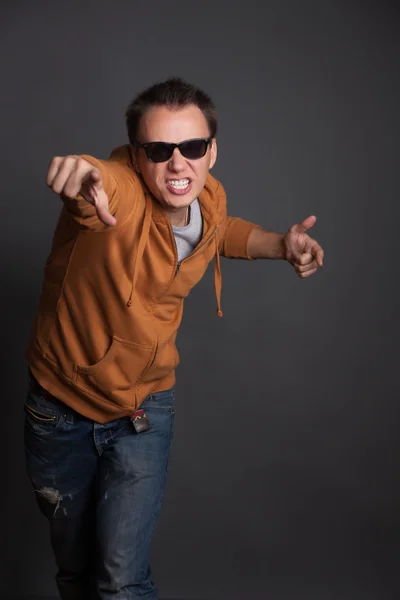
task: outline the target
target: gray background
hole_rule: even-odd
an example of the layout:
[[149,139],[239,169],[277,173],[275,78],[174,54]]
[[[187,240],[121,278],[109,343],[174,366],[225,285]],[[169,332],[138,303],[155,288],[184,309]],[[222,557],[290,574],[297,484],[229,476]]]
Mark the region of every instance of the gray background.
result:
[[144,87],[170,75],[180,75],[204,88],[213,96],[220,113],[219,158],[213,174],[225,184],[231,213],[280,232],[312,213],[319,218],[311,233],[325,247],[325,269],[303,282],[286,263],[267,261],[223,261],[223,319],[217,319],[211,271],[189,297],[179,340],[182,362],[178,372],[176,429],[165,506],[153,543],[154,571],[164,597],[246,600],[383,600],[400,598],[400,553],[398,403],[399,201],[399,4],[387,1],[335,0],[159,1],[67,1],[3,2],[0,33],[2,146],[1,324],[2,337],[0,434],[2,442],[1,529],[5,556],[0,563],[2,595],[55,595],[54,568],[46,523],[38,511],[23,468],[23,405],[26,387],[25,346],[39,298],[43,269],[61,203],[44,185],[47,164],[54,154],[87,153],[106,158],[113,147],[126,142],[123,114],[130,99]]

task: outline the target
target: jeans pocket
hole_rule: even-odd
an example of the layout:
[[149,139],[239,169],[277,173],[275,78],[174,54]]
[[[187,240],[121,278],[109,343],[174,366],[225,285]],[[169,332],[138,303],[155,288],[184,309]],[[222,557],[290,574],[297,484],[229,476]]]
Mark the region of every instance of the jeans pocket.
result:
[[52,435],[61,423],[64,416],[52,403],[41,396],[37,396],[29,391],[24,406],[26,431],[31,432],[37,435],[44,436]]
[[160,436],[164,438],[172,439],[174,426],[175,414],[174,404],[175,400],[175,395],[174,388],[169,390],[155,393],[147,397],[139,408],[144,410],[149,420],[151,427],[151,429],[140,435]]
[[171,388],[171,389],[164,391],[154,393],[147,397],[139,408],[147,410],[158,410],[166,412],[173,415],[175,411],[174,407],[175,401],[175,388]]

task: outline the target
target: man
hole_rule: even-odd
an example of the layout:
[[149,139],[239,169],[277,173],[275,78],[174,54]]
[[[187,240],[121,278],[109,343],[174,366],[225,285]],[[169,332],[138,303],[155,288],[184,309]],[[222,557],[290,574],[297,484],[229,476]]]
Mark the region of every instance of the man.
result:
[[30,386],[25,408],[26,465],[40,509],[50,522],[51,540],[58,568],[56,579],[61,598],[140,599],[154,600],[158,597],[149,566],[150,541],[163,498],[173,426],[175,369],[179,360],[175,340],[182,315],[184,298],[201,278],[213,258],[218,315],[222,316],[220,256],[249,259],[264,258],[289,260],[300,277],[310,277],[323,263],[323,250],[304,232],[316,222],[311,216],[284,235],[266,231],[251,223],[226,215],[226,198],[222,185],[209,174],[217,156],[215,108],[207,94],[179,79],[170,79],[145,90],[131,104],[126,113],[129,144],[114,150],[109,160],[100,160],[85,155],[53,158],[47,174],[47,183],[64,202],[46,267],[42,295],[27,355],[30,372]]

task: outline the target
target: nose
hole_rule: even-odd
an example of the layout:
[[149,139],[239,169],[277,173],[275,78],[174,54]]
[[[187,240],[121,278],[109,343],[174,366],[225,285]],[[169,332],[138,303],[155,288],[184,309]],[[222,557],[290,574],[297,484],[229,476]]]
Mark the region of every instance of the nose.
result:
[[170,170],[175,172],[179,172],[185,169],[185,160],[183,156],[181,154],[178,148],[175,148],[171,157],[168,164]]

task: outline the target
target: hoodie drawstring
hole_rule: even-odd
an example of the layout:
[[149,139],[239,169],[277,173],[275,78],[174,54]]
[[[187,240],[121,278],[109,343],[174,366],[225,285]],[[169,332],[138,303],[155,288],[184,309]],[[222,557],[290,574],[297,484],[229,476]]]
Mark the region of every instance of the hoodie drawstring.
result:
[[152,213],[152,207],[151,200],[148,194],[145,194],[145,212],[143,225],[141,234],[139,240],[137,252],[133,274],[132,279],[132,283],[130,295],[126,305],[131,308],[132,302],[132,298],[134,291],[136,283],[138,277],[139,269],[141,265],[143,254],[148,240],[151,223]]
[[222,279],[222,275],[221,271],[219,250],[218,233],[218,228],[215,237],[215,251],[214,274],[214,282],[216,295],[217,305],[217,314],[220,318],[224,315],[221,309],[221,301]]

